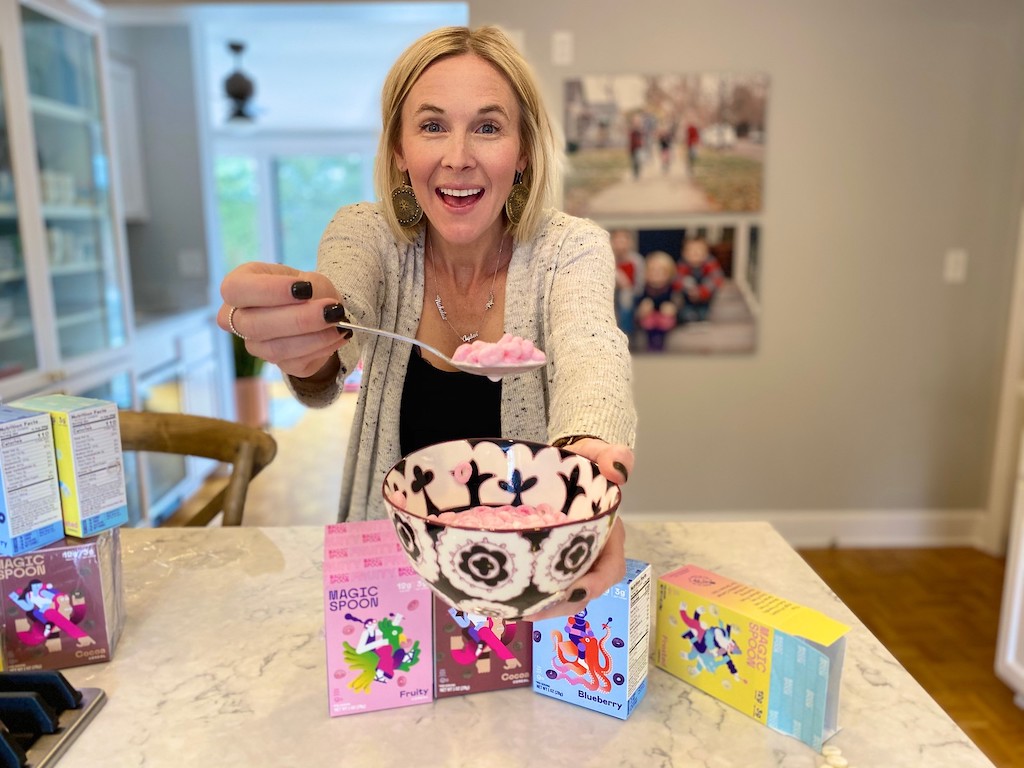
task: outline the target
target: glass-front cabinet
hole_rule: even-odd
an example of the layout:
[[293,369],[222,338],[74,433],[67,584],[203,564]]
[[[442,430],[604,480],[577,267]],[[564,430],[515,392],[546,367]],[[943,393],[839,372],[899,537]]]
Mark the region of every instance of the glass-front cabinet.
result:
[[10,90],[5,88],[4,61],[0,59],[0,379],[38,368],[38,362],[33,324],[31,318],[28,285],[19,226],[18,206],[14,186],[14,161],[8,126],[9,111],[7,106]]
[[129,336],[126,264],[111,186],[110,150],[101,64],[99,9],[79,0],[0,0],[0,86],[4,97],[0,104],[0,397],[12,396],[69,378],[126,357]]

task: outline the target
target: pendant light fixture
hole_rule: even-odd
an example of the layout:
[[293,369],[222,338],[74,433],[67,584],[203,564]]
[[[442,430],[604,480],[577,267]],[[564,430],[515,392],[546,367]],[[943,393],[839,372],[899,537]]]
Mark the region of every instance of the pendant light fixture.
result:
[[249,110],[249,104],[255,93],[255,83],[241,70],[241,58],[246,46],[244,42],[236,41],[230,41],[227,46],[235,58],[235,70],[224,81],[225,94],[231,102],[230,113],[228,117],[228,122],[253,122],[253,117]]

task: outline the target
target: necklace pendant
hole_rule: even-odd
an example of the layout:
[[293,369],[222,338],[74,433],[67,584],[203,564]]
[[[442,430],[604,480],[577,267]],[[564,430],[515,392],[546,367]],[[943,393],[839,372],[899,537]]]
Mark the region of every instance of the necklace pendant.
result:
[[438,293],[435,297],[435,304],[443,321],[447,321],[447,315],[440,296]]
[[492,290],[489,294],[489,297],[485,307],[485,312],[489,310],[493,307],[494,303],[494,295]]
[[479,332],[472,332],[474,333],[467,334],[460,337],[464,343],[470,343],[479,336]]

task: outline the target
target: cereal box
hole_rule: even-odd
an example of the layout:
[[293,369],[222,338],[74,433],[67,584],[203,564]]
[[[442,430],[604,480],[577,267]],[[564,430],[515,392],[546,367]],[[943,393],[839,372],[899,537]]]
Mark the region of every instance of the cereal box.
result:
[[343,524],[371,535],[365,545],[367,553],[360,552],[358,543],[344,547],[334,546],[339,539],[325,534],[325,555],[323,573],[329,707],[331,717],[432,702],[433,695],[432,593],[402,554],[377,554],[386,541],[375,540],[375,533],[387,533],[395,539],[394,530],[388,520]]
[[533,691],[559,699],[625,720],[645,696],[647,685],[651,603],[651,567],[648,563],[627,559],[624,579],[590,602],[585,609],[572,616],[535,622],[533,626]]
[[0,557],[0,571],[4,597],[3,627],[7,670],[60,669],[109,660],[113,655],[124,621],[124,588],[122,579],[119,530],[113,529],[85,541],[68,537],[57,543],[29,553],[11,557]]
[[530,686],[532,678],[531,667],[532,653],[531,626],[528,622],[502,619],[458,611],[435,594],[434,607],[435,686],[437,698],[512,688]]
[[51,420],[48,414],[0,405],[0,555],[17,555],[63,539],[64,534]]
[[30,397],[10,403],[15,407],[49,413],[51,417],[65,533],[70,536],[87,537],[128,522],[128,513],[122,450],[116,404],[108,401],[57,394]]
[[818,612],[693,565],[686,565],[658,578],[655,664],[779,732],[796,737],[816,749],[837,730],[838,692],[848,627]]

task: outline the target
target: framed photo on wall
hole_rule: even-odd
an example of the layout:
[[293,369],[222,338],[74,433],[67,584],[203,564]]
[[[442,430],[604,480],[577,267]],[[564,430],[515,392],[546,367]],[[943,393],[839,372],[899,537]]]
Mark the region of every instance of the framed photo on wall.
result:
[[756,352],[760,313],[760,224],[745,220],[721,221],[703,220],[676,227],[637,227],[619,223],[607,225],[617,268],[616,310],[619,327],[628,336],[631,350],[636,353],[705,355],[748,354]]
[[570,214],[592,218],[624,217],[654,219],[691,214],[760,212],[762,206],[766,115],[770,83],[766,74],[730,74],[694,73],[653,75],[595,75],[569,79],[565,86],[565,126],[569,167],[566,177],[564,207]]

